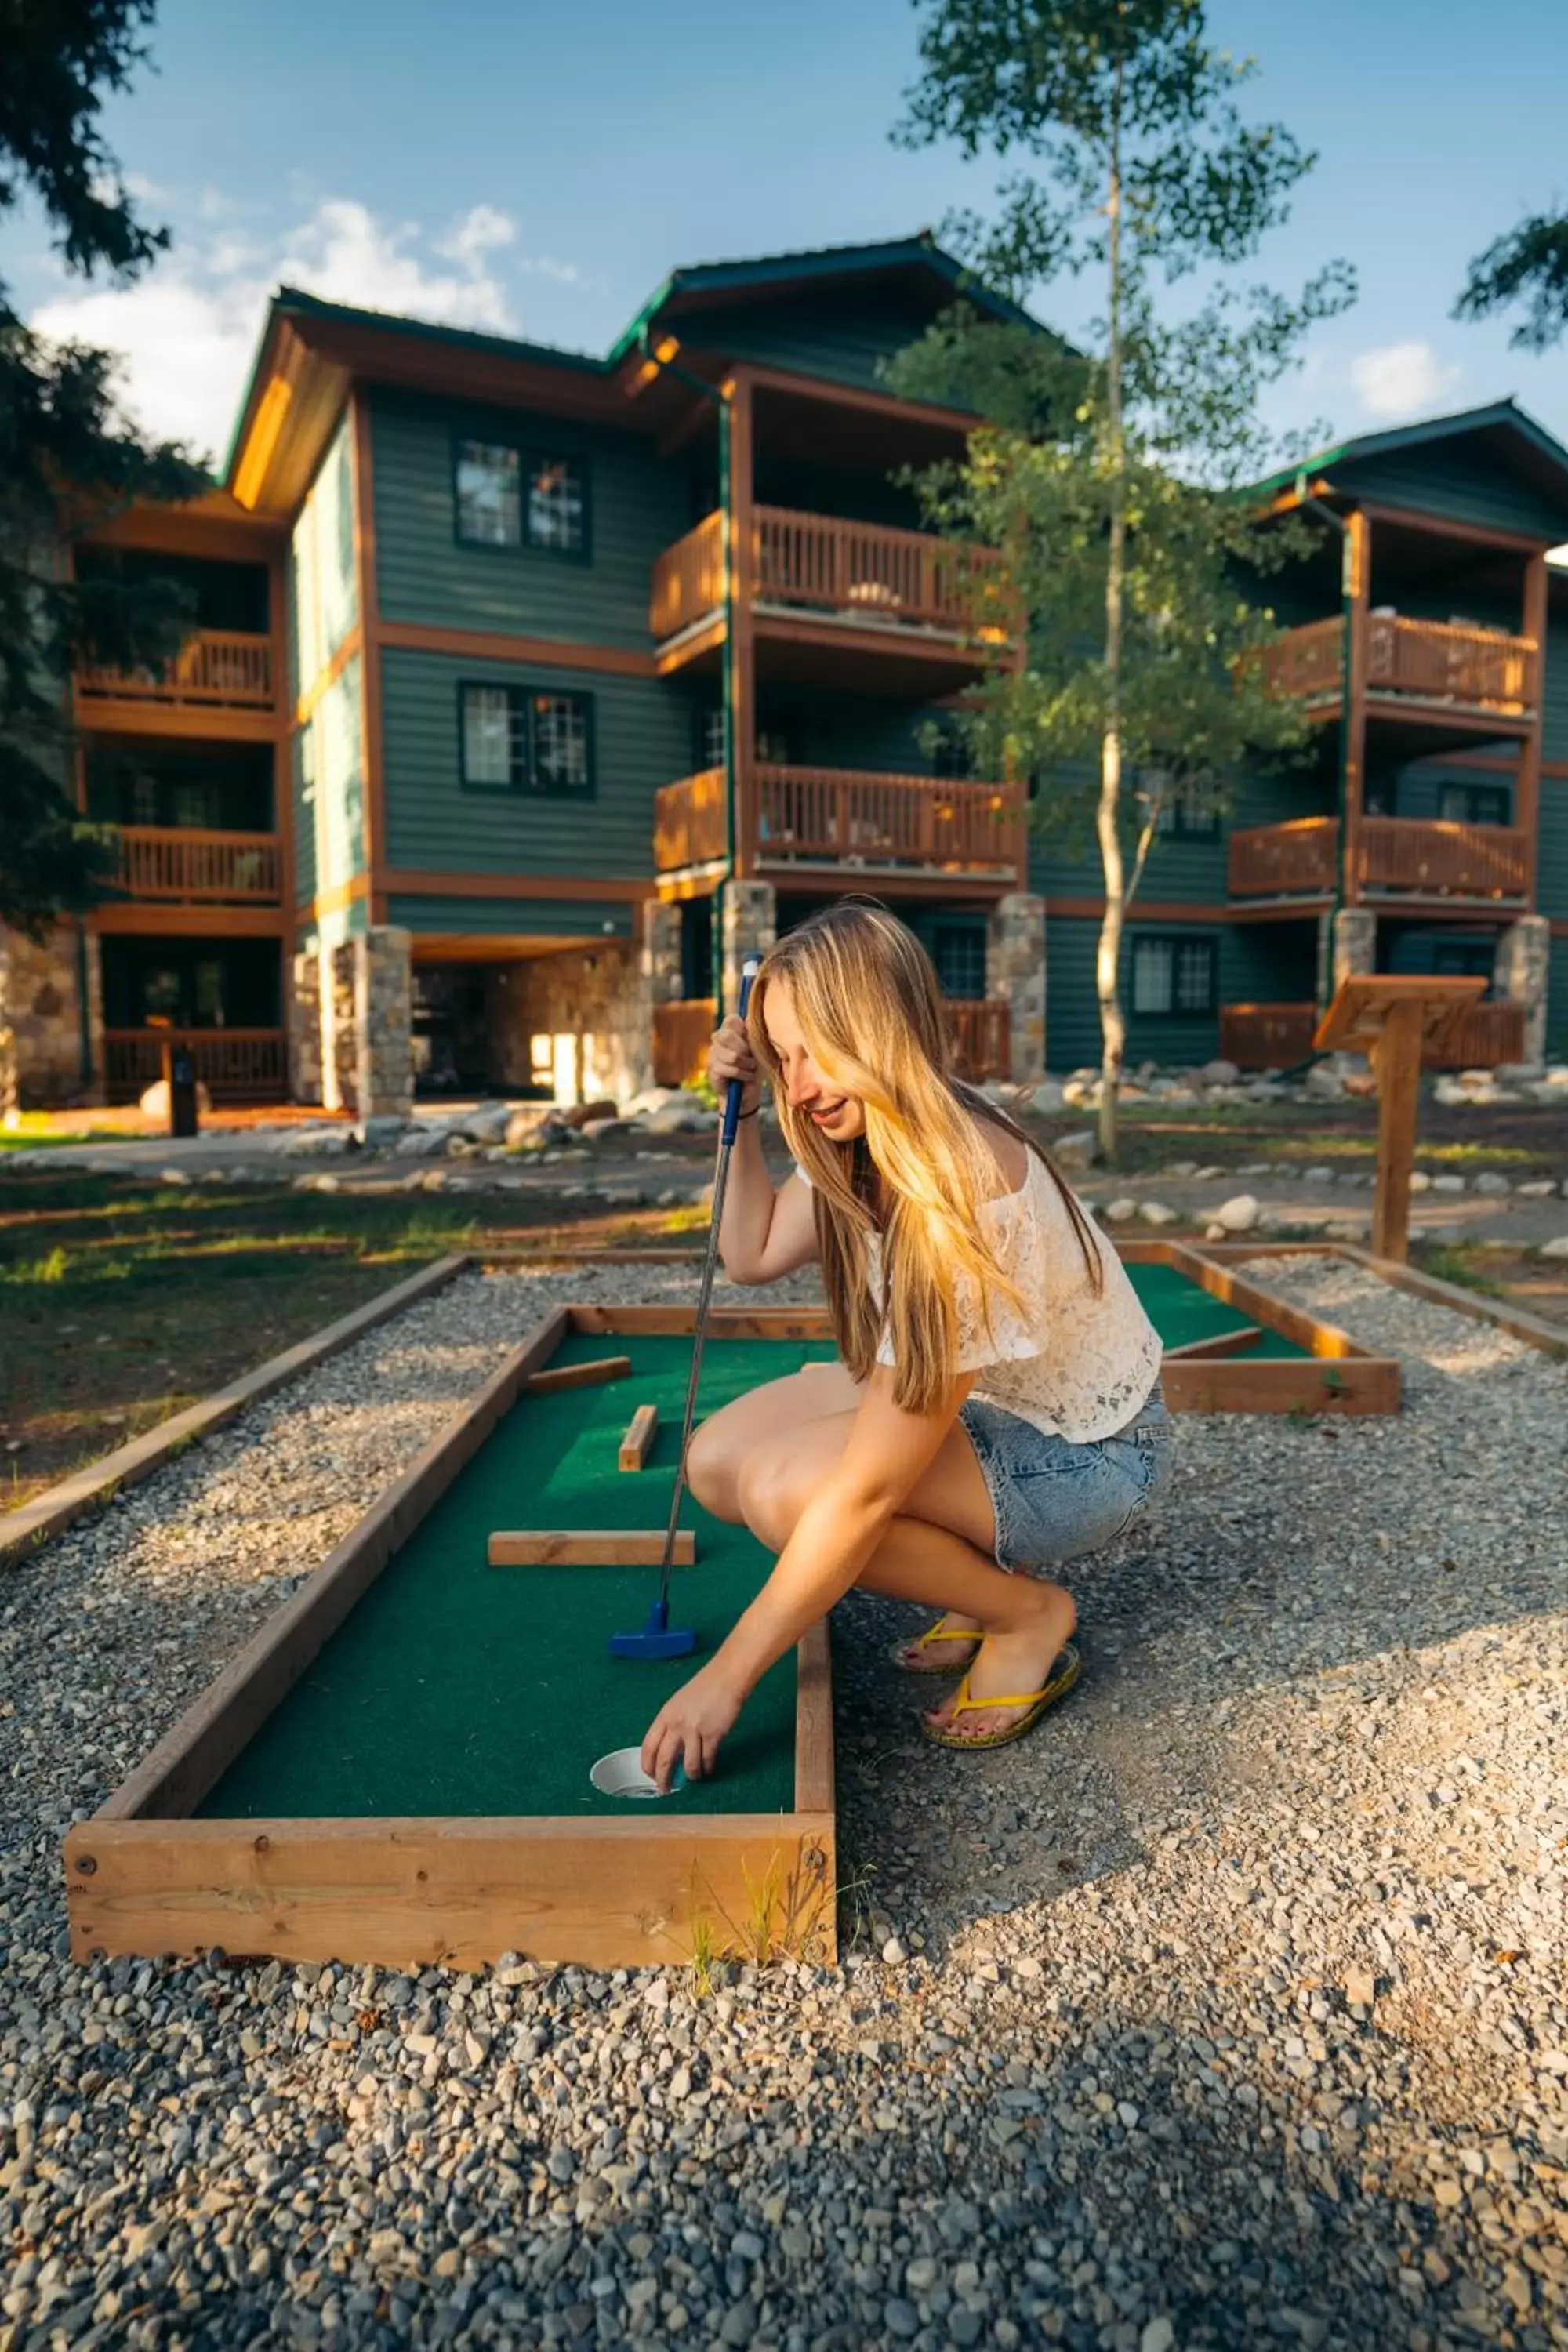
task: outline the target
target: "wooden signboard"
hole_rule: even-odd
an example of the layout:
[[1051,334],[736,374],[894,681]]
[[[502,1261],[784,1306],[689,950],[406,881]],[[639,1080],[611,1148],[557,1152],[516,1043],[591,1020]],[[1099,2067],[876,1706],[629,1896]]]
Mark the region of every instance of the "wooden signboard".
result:
[[1428,1046],[1441,1046],[1459,1015],[1483,994],[1488,982],[1480,976],[1350,974],[1341,983],[1313,1039],[1317,1050],[1364,1053],[1379,1079],[1379,1127],[1372,1245],[1375,1255],[1402,1263],[1408,1255],[1408,1213],[1423,1057]]

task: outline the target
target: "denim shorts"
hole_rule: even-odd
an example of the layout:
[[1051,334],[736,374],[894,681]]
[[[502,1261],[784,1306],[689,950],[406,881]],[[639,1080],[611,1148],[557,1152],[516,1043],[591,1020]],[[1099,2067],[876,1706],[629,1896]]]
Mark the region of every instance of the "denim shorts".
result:
[[1166,1488],[1172,1470],[1170,1417],[1159,1387],[1122,1430],[1103,1440],[1080,1444],[1044,1432],[1002,1408],[971,1397],[960,1413],[992,1498],[995,1523],[995,1558],[1005,1570],[1053,1566],[1091,1553],[1121,1535]]

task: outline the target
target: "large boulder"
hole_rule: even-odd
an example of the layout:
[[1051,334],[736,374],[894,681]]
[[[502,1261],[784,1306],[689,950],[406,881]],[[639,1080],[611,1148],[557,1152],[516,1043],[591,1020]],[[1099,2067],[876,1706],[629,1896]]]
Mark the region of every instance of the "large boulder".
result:
[[397,1113],[369,1116],[357,1121],[351,1131],[355,1145],[363,1150],[394,1150],[409,1129],[410,1121]]
[[471,1111],[461,1115],[454,1121],[452,1131],[474,1144],[501,1143],[513,1113],[513,1107],[507,1102],[482,1102]]
[[353,1146],[353,1130],[345,1123],[331,1125],[312,1125],[297,1128],[280,1135],[272,1148],[277,1154],[288,1157],[331,1156],[348,1152]]
[[688,1097],[685,1089],[661,1087],[653,1087],[633,1097],[621,1106],[621,1115],[624,1118],[640,1120]]
[[1551,1260],[1568,1260],[1568,1233],[1552,1238],[1539,1245],[1535,1254],[1542,1258]]
[[1060,1167],[1067,1171],[1084,1172],[1094,1163],[1097,1152],[1097,1139],[1092,1130],[1083,1129],[1055,1139],[1050,1143],[1051,1154]]
[[691,1093],[681,1093],[674,1100],[645,1116],[639,1122],[645,1131],[653,1134],[710,1131],[720,1124],[720,1113],[707,1108]]
[[406,1159],[431,1158],[444,1151],[449,1130],[445,1121],[420,1120],[412,1124],[393,1148],[395,1157]]
[[1021,1113],[1026,1109],[1038,1115],[1049,1115],[1059,1111],[1064,1108],[1065,1098],[1063,1085],[1058,1079],[1047,1076],[1025,1097],[1021,1098],[1017,1108]]
[[1156,1227],[1163,1227],[1178,1221],[1178,1212],[1155,1199],[1142,1202],[1138,1213],[1142,1222]]
[[1216,1058],[1203,1066],[1195,1074],[1199,1081],[1206,1087],[1234,1086],[1241,1076],[1238,1066],[1227,1059]]
[[1243,1193],[1227,1200],[1213,1212],[1213,1223],[1229,1234],[1246,1234],[1258,1225],[1261,1207],[1257,1198],[1249,1193]]

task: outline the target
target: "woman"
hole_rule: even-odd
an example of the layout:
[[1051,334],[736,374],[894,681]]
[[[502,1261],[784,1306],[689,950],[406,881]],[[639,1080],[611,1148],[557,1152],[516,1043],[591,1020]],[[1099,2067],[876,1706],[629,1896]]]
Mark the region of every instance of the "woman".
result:
[[[1074,1605],[1065,1588],[1033,1572],[1098,1549],[1125,1529],[1166,1481],[1169,1425],[1158,1387],[1161,1345],[1121,1266],[1045,1155],[1007,1116],[952,1075],[942,999],[931,965],[911,932],[876,902],[843,899],[795,929],[763,961],[745,1024],[731,1016],[714,1036],[709,1068],[716,1090],[740,1078],[744,1091],[720,1238],[726,1272],[741,1284],[767,1283],[818,1259],[842,1359],[768,1383],[715,1413],[692,1437],[688,1471],[695,1496],[720,1518],[746,1524],[778,1558],[766,1583],[712,1658],[666,1704],[644,1740],[643,1765],[666,1789],[679,1762],[692,1779],[708,1773],[750,1690],[852,1584],[943,1612],[897,1660],[911,1673],[966,1673],[955,1695],[923,1717],[928,1736],[951,1748],[991,1748],[1022,1736],[1078,1677]],[[754,1124],[765,1073],[796,1170],[774,1190]]]

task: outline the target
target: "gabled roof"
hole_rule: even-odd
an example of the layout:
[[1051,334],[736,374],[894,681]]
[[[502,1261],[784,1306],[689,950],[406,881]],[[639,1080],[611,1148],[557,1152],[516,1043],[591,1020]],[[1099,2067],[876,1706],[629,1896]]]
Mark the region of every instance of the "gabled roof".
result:
[[1510,397],[1492,404],[1340,441],[1290,467],[1280,469],[1255,487],[1261,495],[1289,488],[1303,472],[1333,484],[1335,472],[1361,463],[1446,439],[1474,441],[1500,457],[1509,468],[1568,505],[1568,448]]
[[[222,478],[245,507],[288,512],[306,488],[355,376],[443,390],[456,397],[512,405],[550,404],[626,428],[631,423],[626,394],[649,326],[707,309],[773,301],[798,291],[877,280],[918,288],[921,307],[932,317],[961,296],[999,319],[1047,331],[1021,308],[972,278],[963,265],[923,230],[912,238],[694,266],[673,271],[604,358],[536,342],[346,305],[284,286],[273,296],[244,395]],[[661,421],[657,395],[639,404],[638,420],[656,429]]]
[[828,283],[844,284],[864,277],[899,274],[921,283],[933,314],[961,297],[1002,320],[1037,329],[1040,325],[1021,307],[973,277],[963,263],[941,247],[931,231],[923,229],[909,239],[823,247],[735,261],[724,261],[683,267],[671,272],[616,341],[610,355],[612,363],[626,354],[656,320],[667,320],[706,308],[778,297]]

